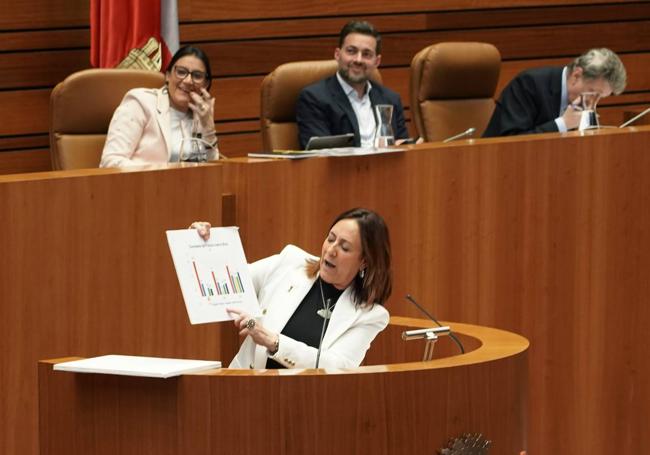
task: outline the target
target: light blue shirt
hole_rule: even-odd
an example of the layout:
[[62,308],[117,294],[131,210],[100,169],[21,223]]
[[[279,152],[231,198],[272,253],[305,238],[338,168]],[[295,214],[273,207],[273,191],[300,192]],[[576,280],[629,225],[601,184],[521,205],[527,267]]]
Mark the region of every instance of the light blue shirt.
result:
[[558,118],[555,119],[556,124],[560,132],[567,132],[568,130],[562,116],[568,107],[569,102],[568,97],[567,80],[567,76],[568,68],[565,66],[562,73],[562,78],[561,101],[560,110]]

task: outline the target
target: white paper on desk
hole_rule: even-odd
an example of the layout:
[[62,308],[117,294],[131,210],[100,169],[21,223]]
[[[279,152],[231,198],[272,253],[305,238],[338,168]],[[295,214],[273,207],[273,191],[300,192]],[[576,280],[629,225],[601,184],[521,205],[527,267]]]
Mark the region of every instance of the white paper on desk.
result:
[[319,150],[321,156],[355,156],[374,155],[388,153],[402,152],[406,149],[396,148],[372,148],[350,147],[344,147],[340,148],[324,149]]
[[308,152],[282,153],[248,153],[248,157],[255,158],[281,159],[288,160],[294,160],[303,159],[320,156],[320,153],[316,151],[306,151]]
[[259,316],[259,306],[248,267],[237,227],[220,227],[210,229],[210,238],[205,242],[194,229],[167,231],[167,238],[188,314],[191,323],[195,324],[231,320],[232,318],[226,311],[227,307],[238,308],[254,316]]
[[60,363],[54,365],[53,370],[82,373],[109,374],[135,376],[165,378],[221,367],[221,362],[215,361],[164,358],[117,355],[107,355],[103,356]]

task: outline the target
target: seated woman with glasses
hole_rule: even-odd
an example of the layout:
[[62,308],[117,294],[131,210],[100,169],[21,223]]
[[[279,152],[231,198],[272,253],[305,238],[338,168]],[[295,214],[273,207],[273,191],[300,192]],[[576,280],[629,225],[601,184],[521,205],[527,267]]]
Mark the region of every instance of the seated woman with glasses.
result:
[[208,57],[200,48],[185,46],[178,50],[170,61],[165,74],[165,86],[159,89],[140,88],[131,90],[127,93],[112,117],[101,159],[100,167],[123,167],[133,165],[185,161],[201,161],[214,159],[218,156],[217,138],[214,126],[214,98],[210,97],[211,73]]

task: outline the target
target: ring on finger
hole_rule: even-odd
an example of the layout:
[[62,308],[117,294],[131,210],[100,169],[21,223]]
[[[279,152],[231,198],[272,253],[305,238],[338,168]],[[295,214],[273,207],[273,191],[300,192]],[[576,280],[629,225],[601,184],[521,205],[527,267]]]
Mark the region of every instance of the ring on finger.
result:
[[255,319],[251,318],[245,324],[245,328],[249,330],[253,330],[255,328],[256,324],[256,323]]

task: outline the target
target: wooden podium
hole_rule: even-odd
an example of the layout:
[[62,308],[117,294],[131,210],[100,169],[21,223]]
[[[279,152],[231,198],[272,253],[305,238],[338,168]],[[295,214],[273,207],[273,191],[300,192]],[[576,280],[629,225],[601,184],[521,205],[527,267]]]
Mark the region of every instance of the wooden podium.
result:
[[[363,367],[346,370],[214,370],[167,379],[55,372],[51,366],[61,360],[42,361],[39,365],[40,449],[42,455],[75,454],[259,454],[357,454],[434,453],[452,438],[467,433],[480,433],[493,442],[489,454],[516,454],[526,448],[526,398],[528,340],[513,333],[474,325],[451,324],[469,353],[461,356],[448,338],[441,338],[436,349],[439,358],[426,362],[419,361],[424,345],[422,340],[403,342],[399,336],[404,329],[432,326],[427,320],[393,317],[389,326],[374,342]],[[386,364],[375,364],[382,358]]]

